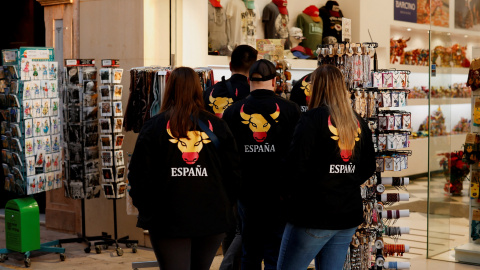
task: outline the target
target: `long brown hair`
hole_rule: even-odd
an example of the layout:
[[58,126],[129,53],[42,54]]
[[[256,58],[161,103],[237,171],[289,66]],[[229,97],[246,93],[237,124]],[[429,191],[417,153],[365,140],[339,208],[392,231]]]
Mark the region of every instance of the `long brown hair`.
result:
[[[187,138],[187,132],[195,127],[200,112],[205,111],[201,85],[198,74],[191,68],[187,67],[179,67],[173,70],[167,81],[164,95],[160,112],[165,112],[167,117],[170,121],[170,129],[173,136],[177,138]],[[192,122],[191,117],[192,117],[194,122]]]
[[327,106],[332,119],[338,131],[339,140],[343,143],[347,150],[353,150],[355,143],[355,138],[357,135],[358,124],[357,119],[353,111],[343,75],[339,69],[332,65],[322,65],[313,72],[311,81],[312,83],[312,94],[310,99],[309,110],[323,105]]

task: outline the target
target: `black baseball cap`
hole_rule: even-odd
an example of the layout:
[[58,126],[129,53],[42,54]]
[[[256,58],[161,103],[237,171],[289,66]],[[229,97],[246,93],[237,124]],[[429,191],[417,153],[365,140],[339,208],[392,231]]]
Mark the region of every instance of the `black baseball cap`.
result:
[[[276,77],[276,70],[275,65],[270,61],[265,59],[261,59],[257,61],[251,66],[249,73],[249,80],[252,81],[266,81],[271,80]],[[252,77],[253,74],[258,74],[262,77],[260,78],[256,77]]]

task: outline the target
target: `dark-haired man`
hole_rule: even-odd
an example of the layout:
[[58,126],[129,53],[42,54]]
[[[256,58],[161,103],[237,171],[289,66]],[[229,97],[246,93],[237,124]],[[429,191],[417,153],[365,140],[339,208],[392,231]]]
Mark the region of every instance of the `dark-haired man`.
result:
[[269,61],[262,59],[254,63],[250,69],[249,76],[251,92],[248,97],[235,103],[225,111],[223,118],[229,126],[235,138],[241,158],[242,179],[238,205],[239,212],[242,222],[242,237],[243,247],[242,270],[260,270],[262,259],[265,265],[265,270],[275,270],[285,223],[280,206],[281,202],[282,182],[282,160],[285,156],[291,142],[294,130],[301,113],[299,107],[294,103],[275,94],[276,80],[276,66]]
[[206,109],[221,118],[225,109],[232,105],[236,101],[243,99],[249,95],[250,89],[247,78],[250,67],[256,61],[258,52],[252,47],[248,45],[238,45],[231,54],[230,68],[232,75],[228,80],[224,80],[224,76],[221,81],[204,91],[204,98]]

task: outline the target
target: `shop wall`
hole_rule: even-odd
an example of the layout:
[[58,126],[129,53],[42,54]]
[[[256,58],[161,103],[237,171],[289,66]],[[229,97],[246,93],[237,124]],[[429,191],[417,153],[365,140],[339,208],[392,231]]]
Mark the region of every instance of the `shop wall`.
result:
[[[97,68],[100,68],[101,59],[119,59],[124,72],[122,83],[124,87],[123,108],[125,109],[127,104],[130,84],[130,68],[152,65],[169,65],[168,0],[80,0],[80,58],[89,58],[96,59]],[[104,231],[113,234],[113,201],[105,199],[102,194],[100,199],[86,200],[85,204],[86,218],[86,235],[97,235]],[[136,216],[130,216],[126,214],[126,204],[125,199],[121,199],[117,201],[118,233],[119,238],[129,234],[131,239],[139,240],[139,245],[144,245],[143,230],[136,228]],[[133,152],[137,134],[130,132],[125,132],[124,150],[125,154]]]

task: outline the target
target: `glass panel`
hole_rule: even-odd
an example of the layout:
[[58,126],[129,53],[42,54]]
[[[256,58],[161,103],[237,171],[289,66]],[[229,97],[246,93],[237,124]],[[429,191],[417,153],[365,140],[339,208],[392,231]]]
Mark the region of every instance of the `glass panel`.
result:
[[[471,115],[471,101],[468,91],[462,91],[462,86],[467,80],[468,69],[463,67],[465,54],[470,61],[473,46],[472,39],[467,40],[467,35],[460,31],[443,30],[437,27],[431,27],[430,36],[430,52],[429,105],[429,177],[428,222],[428,258],[451,261],[455,261],[455,253],[454,248],[468,242],[469,192],[469,182],[465,180],[468,173],[467,164],[462,161],[462,153],[466,135],[469,130]],[[436,72],[433,71],[433,65],[436,65]]]
[[[434,98],[437,93],[431,90],[442,88],[451,84],[451,68],[447,67],[440,67],[434,70],[432,64],[436,62],[436,56],[433,52],[430,60],[431,64],[429,88],[429,109],[430,113],[429,122],[429,188],[428,215],[428,250],[427,254],[429,258],[449,251],[450,218],[449,197],[445,196],[445,192],[444,188],[449,174],[448,165],[445,171],[442,165],[449,158],[445,155],[451,152],[451,137],[447,135],[447,124],[449,124],[447,119],[451,119],[451,108],[446,100]],[[450,46],[451,42],[450,36],[443,32],[430,31],[430,52],[437,46],[445,47]]]

